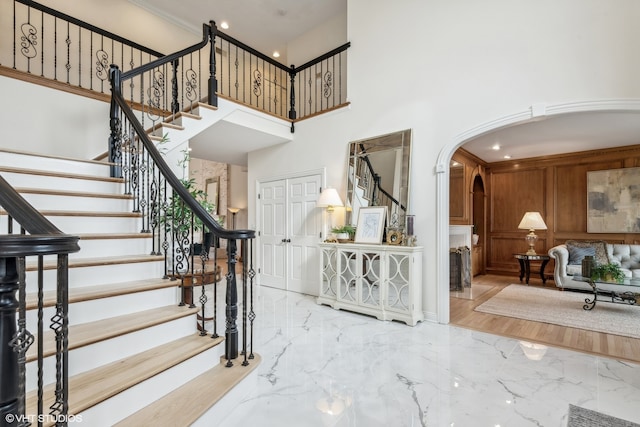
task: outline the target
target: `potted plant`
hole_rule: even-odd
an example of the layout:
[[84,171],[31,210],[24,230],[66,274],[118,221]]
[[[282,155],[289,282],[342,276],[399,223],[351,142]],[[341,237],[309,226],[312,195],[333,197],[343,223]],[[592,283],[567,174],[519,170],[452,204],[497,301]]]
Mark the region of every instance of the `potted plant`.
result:
[[[171,231],[174,235],[177,241],[179,241],[190,234],[192,225],[191,221],[192,215],[191,211],[181,199],[171,192],[171,194],[168,198],[168,205],[165,211],[165,215],[161,215],[160,222],[167,231]],[[180,181],[193,198],[211,215],[214,211],[216,206],[208,200],[208,196],[205,191],[197,187],[195,178],[187,179],[187,171],[188,165],[191,159],[189,149],[181,150],[182,156],[178,161],[178,165],[182,170],[182,177]],[[213,243],[213,236],[210,231],[206,231],[201,220],[194,216],[193,220],[194,236],[190,236],[193,243],[184,248],[178,249],[186,254],[192,253],[196,255],[203,254],[207,257],[210,249]],[[166,133],[158,144],[160,152],[166,154],[163,145],[170,141]],[[224,224],[224,217],[220,216],[216,220],[222,227]],[[201,242],[195,243],[196,239]]]
[[609,263],[607,264],[603,264],[597,265],[591,269],[591,279],[596,280],[608,282],[619,283],[623,282],[625,278],[625,275],[618,264]]
[[337,240],[342,241],[352,240],[356,232],[356,228],[353,225],[348,224],[341,226],[332,228],[332,233],[334,233]]

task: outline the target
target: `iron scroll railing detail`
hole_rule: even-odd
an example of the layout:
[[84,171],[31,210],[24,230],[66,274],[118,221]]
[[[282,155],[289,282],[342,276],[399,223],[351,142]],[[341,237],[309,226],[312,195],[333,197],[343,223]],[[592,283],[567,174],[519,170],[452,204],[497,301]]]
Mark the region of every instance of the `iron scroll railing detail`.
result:
[[[0,418],[5,426],[28,426],[27,410],[26,381],[26,353],[32,345],[37,344],[38,365],[37,370],[37,413],[47,415],[56,420],[58,425],[66,425],[68,410],[68,254],[79,251],[78,237],[63,234],[20,196],[4,179],[0,176],[0,206],[6,213],[6,229],[0,237],[0,376],[2,385],[0,391]],[[43,313],[43,255],[57,255],[57,275],[55,312],[50,325],[55,334],[55,400],[49,408],[44,408],[42,399],[44,368],[42,363],[43,357],[44,322]],[[34,286],[26,280],[26,258],[37,257],[37,312],[38,318],[37,331],[28,331],[26,323],[26,300],[27,286]],[[19,226],[21,233],[14,233],[15,225]]]
[[111,63],[117,63],[130,69],[156,58],[163,56],[163,54],[115,34],[36,2],[28,0],[13,0],[13,30],[11,35],[3,33],[2,37],[12,38],[14,46],[12,57],[0,62],[10,63],[13,69],[101,93],[107,89],[109,67]]
[[[179,304],[195,307],[198,302],[201,307],[198,326],[202,335],[206,333],[206,321],[213,320],[212,337],[217,337],[217,293],[221,276],[218,269],[217,251],[214,250],[213,268],[207,271],[208,251],[203,244],[196,244],[198,235],[204,236],[210,233],[215,241],[222,239],[227,240],[227,261],[225,309],[225,353],[229,367],[238,356],[239,332],[237,325],[238,317],[238,288],[236,270],[237,255],[236,250],[238,240],[244,242],[253,240],[256,233],[252,230],[227,230],[220,225],[194,196],[198,194],[188,179],[178,179],[121,94],[126,80],[177,61],[184,62],[191,49],[199,49],[199,44],[127,73],[121,73],[117,66],[112,66],[110,71],[112,87],[111,125],[110,147],[120,150],[112,159],[116,161],[114,171],[120,173],[125,182],[125,187],[133,189],[134,205],[141,207],[143,229],[147,225],[152,233],[154,254],[163,253],[165,257],[165,277],[180,281],[181,297]],[[254,275],[247,273],[242,278],[243,299],[247,297],[244,288],[252,292]],[[253,257],[247,253],[243,266],[253,273]],[[212,34],[211,27],[204,24],[203,44]],[[250,335],[242,333],[242,345],[245,349]],[[206,309],[213,302],[212,315],[208,314]],[[196,295],[195,286],[200,286],[200,296]],[[212,286],[212,296],[204,287]],[[242,305],[253,304],[243,300]],[[243,325],[248,320],[243,318]]]
[[[143,112],[142,124],[149,120],[152,128],[163,120],[182,111],[190,111],[201,101],[216,106],[218,97],[223,97],[290,121],[295,122],[338,107],[347,103],[346,79],[347,63],[346,52],[350,44],[345,44],[300,66],[286,66],[217,29],[213,20],[206,25],[208,42],[179,59],[166,62],[151,73],[142,67],[152,63],[159,58],[165,58],[164,54],[33,1],[27,0],[1,0],[0,12],[13,13],[13,26],[0,27],[0,39],[13,41],[13,52],[0,52],[0,63],[25,74],[55,81],[60,89],[81,88],[83,94],[95,94],[101,99],[108,95],[109,66],[115,63],[125,74],[130,71],[144,69],[136,78],[128,79],[126,89],[122,94],[132,107]],[[10,12],[7,4],[14,4]]]

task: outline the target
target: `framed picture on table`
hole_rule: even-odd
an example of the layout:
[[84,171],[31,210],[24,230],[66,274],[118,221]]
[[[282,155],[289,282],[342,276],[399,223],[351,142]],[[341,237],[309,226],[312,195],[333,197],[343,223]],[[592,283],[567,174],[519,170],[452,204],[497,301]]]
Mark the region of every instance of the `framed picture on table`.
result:
[[354,240],[355,243],[366,243],[381,244],[386,220],[387,210],[387,206],[377,206],[373,207],[361,207],[358,212],[358,219],[355,237]]

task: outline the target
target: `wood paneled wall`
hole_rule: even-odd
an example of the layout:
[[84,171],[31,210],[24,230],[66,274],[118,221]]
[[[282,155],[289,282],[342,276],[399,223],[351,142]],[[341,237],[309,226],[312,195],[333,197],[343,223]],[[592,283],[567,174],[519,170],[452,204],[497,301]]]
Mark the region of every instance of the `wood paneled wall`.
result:
[[[485,245],[486,272],[497,274],[512,274],[516,277],[519,270],[517,261],[513,257],[514,253],[526,251],[527,245],[524,239],[527,231],[516,228],[526,211],[537,211],[542,214],[548,229],[535,232],[539,238],[535,248],[538,253],[545,253],[552,247],[569,239],[594,239],[625,243],[640,243],[640,234],[601,234],[587,233],[587,171],[640,167],[640,145],[611,149],[496,163],[486,165],[485,191],[488,198],[488,230]],[[554,271],[552,262],[544,272],[549,276]]]

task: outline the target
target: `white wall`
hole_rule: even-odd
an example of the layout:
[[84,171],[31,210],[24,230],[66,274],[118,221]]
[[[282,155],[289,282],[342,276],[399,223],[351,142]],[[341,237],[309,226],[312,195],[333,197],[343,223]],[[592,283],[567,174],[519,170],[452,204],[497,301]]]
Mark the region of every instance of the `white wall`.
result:
[[[150,13],[126,0],[110,0],[106,1],[94,0],[41,0],[39,3],[57,10],[119,35],[137,43],[165,54],[171,53],[196,43],[202,39],[201,33],[196,34],[171,24],[157,16]],[[203,17],[203,23],[208,23],[210,18]],[[167,24],[171,27],[167,32]]]
[[[436,217],[438,213],[435,169],[437,156],[444,147],[454,145],[458,135],[476,126],[524,110],[537,103],[557,103],[614,98],[640,98],[640,84],[637,79],[640,63],[636,54],[640,33],[640,3],[634,0],[607,1],[599,0],[544,0],[529,2],[508,0],[466,1],[437,0],[420,1],[348,0],[349,74],[348,88],[351,109],[298,123],[294,142],[249,155],[249,183],[261,178],[326,166],[328,185],[337,186],[344,195],[346,145],[349,141],[409,128],[413,129],[413,156],[411,180],[411,209],[416,216],[416,232],[419,243],[426,246],[424,262],[424,303],[428,319],[437,320],[438,279],[436,275]],[[250,192],[249,201],[256,198]]]
[[90,159],[108,150],[109,127],[109,103],[91,99],[5,77],[0,76],[0,91],[3,100],[0,104],[0,117],[2,117],[2,125],[0,144],[1,148],[35,152],[45,154]]
[[[247,194],[248,186],[247,177],[248,175],[246,166],[228,165],[228,207],[232,207],[241,209],[236,215],[235,226],[236,224],[236,229],[248,229],[247,222],[248,215],[247,208]],[[227,212],[228,223],[228,228],[231,228],[232,214]]]
[[[349,49],[349,108],[297,123],[293,142],[250,154],[248,175],[249,227],[255,226],[255,182],[259,179],[326,167],[327,184],[345,193],[347,143],[351,141],[409,128],[413,129],[413,151],[411,197],[412,213],[416,214],[416,233],[421,244],[425,245],[424,272],[424,303],[428,318],[437,319],[438,280],[445,280],[436,275],[437,259],[436,218],[449,208],[443,205],[440,211],[435,201],[447,199],[437,192],[436,160],[443,149],[451,151],[464,132],[481,125],[522,111],[537,103],[555,104],[640,97],[640,58],[637,54],[640,41],[640,2],[636,0],[545,0],[529,1],[497,0],[435,0],[423,1],[349,0],[347,13]],[[13,131],[3,131],[2,146],[33,143],[44,146],[59,144],[66,150],[63,130],[99,139],[108,136],[107,105],[80,107],[73,105],[59,92],[36,103],[39,110],[30,109],[18,99],[24,98],[23,88],[14,89],[0,76],[0,89],[4,101],[0,111],[4,123],[18,124]],[[165,51],[183,47],[199,38],[174,27],[152,33],[138,23],[142,19],[157,20],[142,14],[126,1],[50,0],[45,4],[62,8],[86,20],[122,33],[136,40],[160,40],[150,46]],[[81,149],[91,153],[99,145],[91,141]],[[67,122],[69,116],[80,118],[81,122]],[[40,120],[46,121],[42,128],[33,126]],[[115,12],[126,20],[113,20]],[[290,55],[297,47],[292,42]]]
[[348,41],[347,34],[347,15],[345,9],[345,13],[337,15],[330,20],[317,27],[312,29],[287,45],[287,56],[288,64],[293,64],[299,66],[328,52],[342,45]]

